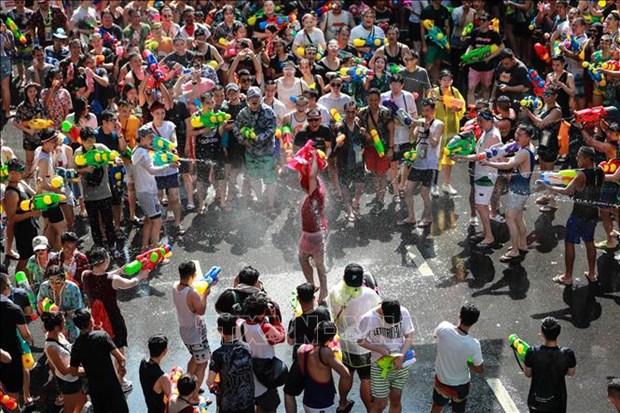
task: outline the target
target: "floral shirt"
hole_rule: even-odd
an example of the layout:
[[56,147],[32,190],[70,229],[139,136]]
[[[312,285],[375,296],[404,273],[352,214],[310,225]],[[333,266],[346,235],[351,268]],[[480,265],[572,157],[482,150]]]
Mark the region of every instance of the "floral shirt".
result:
[[[23,123],[33,119],[47,119],[47,112],[45,108],[41,99],[38,99],[33,106],[26,100],[21,102],[16,109],[15,117],[15,121],[19,123]],[[23,131],[23,138],[29,141],[33,141],[38,138]]]
[[32,276],[34,283],[32,287],[35,292],[38,290],[38,286],[43,282],[46,268],[46,265],[39,265],[36,260],[36,255],[32,255],[28,260],[26,265],[26,269]]
[[[46,298],[48,298],[57,305],[62,312],[69,312],[84,308],[84,304],[80,288],[74,283],[70,281],[66,281],[60,292],[59,296],[56,295],[49,282],[50,281],[44,281],[40,287],[37,296],[37,302],[39,303]],[[75,325],[72,316],[65,314],[66,320],[66,327],[70,343],[74,341],[79,336],[79,331]]]
[[[57,90],[55,96],[51,100],[51,104],[48,108],[48,114],[50,119],[54,121],[56,127],[60,128],[68,113],[73,110],[71,96],[67,90],[63,88]],[[41,94],[41,99],[44,103],[47,96],[50,92],[50,89],[44,89]]]
[[62,251],[51,255],[47,266],[48,268],[53,265],[57,265],[63,268],[67,275],[67,279],[75,283],[79,286],[81,286],[83,271],[91,269],[87,257],[82,253],[76,250],[69,265],[65,265],[63,259]]
[[35,33],[39,36],[39,44],[45,46],[53,44],[52,34],[59,28],[67,29],[67,17],[62,9],[50,6],[46,17],[44,18],[41,10],[33,13],[30,19],[31,35],[34,39]]
[[240,131],[243,127],[253,128],[256,135],[256,139],[250,147],[246,148],[246,153],[254,158],[273,154],[275,141],[274,136],[277,125],[277,121],[275,113],[268,105],[261,104],[258,110],[254,112],[248,107],[243,108],[239,113],[235,121],[236,131],[239,142],[243,141]]

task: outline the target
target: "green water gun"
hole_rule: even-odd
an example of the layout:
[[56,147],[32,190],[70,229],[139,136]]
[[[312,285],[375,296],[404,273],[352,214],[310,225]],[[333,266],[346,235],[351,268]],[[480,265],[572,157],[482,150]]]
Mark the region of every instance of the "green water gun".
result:
[[102,168],[110,162],[115,160],[119,156],[118,152],[114,151],[103,150],[97,149],[93,149],[84,153],[75,155],[74,160],[75,164],[80,167],[89,167]]
[[172,163],[177,162],[181,159],[179,156],[173,153],[169,152],[151,152],[151,156],[154,166],[161,166],[168,165]]
[[22,354],[22,364],[24,369],[28,370],[32,369],[35,365],[35,361],[32,354],[30,347],[23,338],[18,329],[17,331],[17,336],[19,340]]
[[9,173],[8,170],[8,165],[6,164],[2,164],[0,167],[0,182],[4,182],[9,179],[8,178]]
[[515,353],[520,361],[524,364],[526,352],[530,348],[529,344],[524,341],[517,336],[517,334],[511,334],[508,338],[510,346],[514,349]]
[[471,154],[475,151],[476,141],[474,135],[471,133],[462,133],[454,136],[448,143],[444,149],[445,156],[457,155],[466,156]]
[[[377,362],[378,365],[381,369],[381,377],[385,379],[390,371],[394,370],[394,360],[398,357],[402,355],[397,353],[381,357]],[[401,368],[406,368],[412,365],[416,362],[415,353],[414,349],[409,349],[404,355],[403,362]]]
[[475,63],[482,62],[486,58],[494,53],[498,50],[498,46],[494,44],[490,44],[492,45],[487,45],[482,47],[476,48],[462,55],[460,59],[463,64],[470,65]]
[[42,211],[59,206],[60,203],[66,201],[66,196],[62,194],[52,193],[46,193],[42,194],[37,194],[32,198],[27,200],[21,201],[20,206],[21,210],[26,212],[31,211]]
[[253,142],[256,141],[257,137],[255,132],[253,128],[247,127],[242,127],[240,131],[241,134],[244,140]]
[[171,152],[175,150],[176,146],[173,142],[158,135],[155,135],[152,146],[156,150],[162,152]]

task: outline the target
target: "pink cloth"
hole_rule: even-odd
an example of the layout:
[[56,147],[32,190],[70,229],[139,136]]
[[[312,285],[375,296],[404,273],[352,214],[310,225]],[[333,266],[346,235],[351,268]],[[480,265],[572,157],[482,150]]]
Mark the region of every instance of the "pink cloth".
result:
[[316,255],[324,250],[324,235],[323,231],[313,232],[313,233],[302,231],[298,247],[300,252],[311,255]]

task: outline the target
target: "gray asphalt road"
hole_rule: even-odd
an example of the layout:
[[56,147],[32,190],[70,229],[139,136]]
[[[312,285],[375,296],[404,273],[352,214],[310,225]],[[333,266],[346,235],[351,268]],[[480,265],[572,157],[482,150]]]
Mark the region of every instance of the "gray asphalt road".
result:
[[[481,319],[470,332],[482,342],[486,369],[483,375],[474,377],[468,412],[527,411],[526,402],[529,380],[523,376],[507,343],[508,334],[516,333],[531,344],[539,343],[540,319],[552,314],[562,320],[561,344],[574,348],[578,361],[576,377],[567,380],[570,412],[613,412],[606,400],[606,375],[620,375],[620,358],[618,352],[618,307],[620,299],[617,293],[605,293],[596,298],[601,314],[586,327],[578,327],[567,302],[580,300],[582,289],[577,291],[554,284],[550,279],[563,270],[563,231],[571,203],[562,201],[556,215],[540,215],[531,198],[526,215],[528,230],[536,241],[521,266],[508,266],[499,262],[500,250],[490,255],[472,254],[467,243],[469,211],[467,200],[468,180],[465,165],[458,165],[454,174],[459,196],[434,200],[434,223],[429,232],[395,227],[397,213],[390,207],[378,216],[365,215],[357,224],[348,223],[334,201],[328,206],[329,232],[327,246],[328,279],[331,285],[339,279],[347,262],[359,262],[378,279],[382,297],[398,297],[414,318],[417,362],[412,368],[409,382],[403,396],[404,412],[424,412],[430,409],[436,347],[432,335],[434,329],[443,319],[456,322],[460,305],[471,300],[482,310]],[[191,213],[182,221],[188,231],[181,239],[168,238],[175,248],[172,263],[158,270],[151,281],[120,295],[121,307],[129,328],[128,374],[135,386],[128,398],[132,412],[144,412],[145,408],[138,377],[139,360],[147,355],[146,341],[151,334],[164,333],[170,338],[170,354],[163,364],[165,370],[186,364],[189,355],[180,340],[170,290],[177,277],[177,265],[184,260],[197,260],[205,271],[213,265],[221,266],[223,271],[212,293],[213,298],[230,285],[236,273],[246,264],[259,268],[265,288],[284,310],[286,321],[292,316],[288,303],[291,290],[304,280],[295,256],[300,224],[296,204],[302,198],[298,192],[281,190],[278,200],[283,210],[276,220],[270,220],[259,211],[247,209],[243,200],[230,215],[212,211],[203,218]],[[620,271],[612,259],[599,253],[599,277],[618,277]],[[212,298],[206,315],[212,349],[219,345]],[[21,148],[15,129],[9,126],[2,133],[5,142],[14,148]],[[584,247],[577,248],[576,274],[582,274],[586,268]],[[284,344],[277,346],[277,356],[290,361],[291,349]],[[353,391],[352,398],[358,402],[354,411],[362,411],[359,397]],[[505,227],[497,226],[498,234],[506,233]],[[602,237],[599,225],[596,239]],[[415,206],[422,207],[418,196]]]

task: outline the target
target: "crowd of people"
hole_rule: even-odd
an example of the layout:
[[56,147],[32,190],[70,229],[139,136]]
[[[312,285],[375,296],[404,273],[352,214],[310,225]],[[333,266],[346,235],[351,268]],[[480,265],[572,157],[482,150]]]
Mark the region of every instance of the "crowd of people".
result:
[[[87,400],[79,377],[119,377],[102,387],[89,380],[88,396],[96,411],[127,411],[123,393],[133,386],[124,376],[127,329],[116,299],[116,290],[134,288],[148,273],[127,279],[123,268],[109,271],[111,259],[123,257],[128,236],[139,233],[139,251],[130,249],[131,257],[160,245],[162,234],[184,236],[183,218],[188,215],[233,214],[242,202],[269,221],[278,217],[286,203],[276,201],[284,186],[302,195],[299,261],[307,283],[296,289],[302,315],[285,331],[277,304],[261,293],[257,270],[246,267],[216,303],[223,346],[211,353],[203,317],[210,288],[199,294],[192,286],[197,268],[181,263],[173,295],[183,341],[191,355],[185,374],[171,385],[159,366],[167,351],[167,337],[154,335],[149,341],[150,359],[141,363],[140,377],[149,411],[187,412],[205,401],[200,388],[205,381],[224,411],[274,411],[280,403],[275,378],[258,380],[256,360],[274,358],[273,346],[286,340],[296,349],[284,390],[286,411],[296,411],[295,399],[303,390],[305,411],[352,411],[348,396],[355,370],[361,380],[361,399],[367,411],[397,411],[409,371],[401,366],[412,343],[413,328],[407,309],[363,286],[363,269],[348,266],[342,283],[329,288],[324,262],[325,235],[330,225],[323,212],[328,194],[348,222],[385,219],[389,207],[393,226],[427,231],[433,224],[433,199],[467,193],[458,174],[469,174],[471,249],[489,255],[498,246],[494,225],[507,225],[511,245],[499,260],[514,265],[526,259],[531,242],[526,235],[533,213],[524,214],[529,197],[538,190],[540,214],[553,214],[563,200],[572,206],[565,237],[565,271],[552,279],[561,285],[573,284],[577,243],[585,242],[588,263],[587,280],[595,285],[597,248],[618,259],[620,102],[616,93],[620,76],[620,8],[616,1],[385,1],[104,1],[14,0],[0,2],[0,83],[3,116],[24,136],[21,150],[2,143],[2,240],[11,273],[24,272],[32,300],[12,287],[8,277],[0,277],[2,332],[16,331],[29,342],[28,322],[40,312],[47,335],[45,353],[52,366],[65,411],[79,412]],[[453,411],[464,411],[470,371],[482,372],[480,345],[467,334],[480,312],[469,304],[461,309],[459,326],[443,323],[437,328],[438,352],[432,411],[440,411],[451,399]],[[565,375],[574,373],[575,355],[567,348],[550,357],[543,351],[555,349],[560,327],[554,319],[542,323],[543,353],[531,351],[525,359],[525,374],[533,374],[530,407],[535,408],[541,361],[553,356],[561,374],[556,411],[566,407]],[[18,335],[2,334],[0,346],[13,360],[0,365],[0,379],[7,393],[31,405],[27,369],[22,368]],[[87,254],[80,252],[75,220],[86,218],[94,248]],[[378,361],[395,353],[394,369],[384,375]],[[338,331],[342,359],[326,348]],[[299,181],[292,165],[309,162]],[[605,239],[595,242],[594,233],[601,220]],[[337,402],[331,369],[340,375]],[[416,195],[423,203],[422,215],[416,215]],[[609,393],[618,397],[618,382],[611,382]],[[208,204],[208,187],[213,186],[214,200]]]

